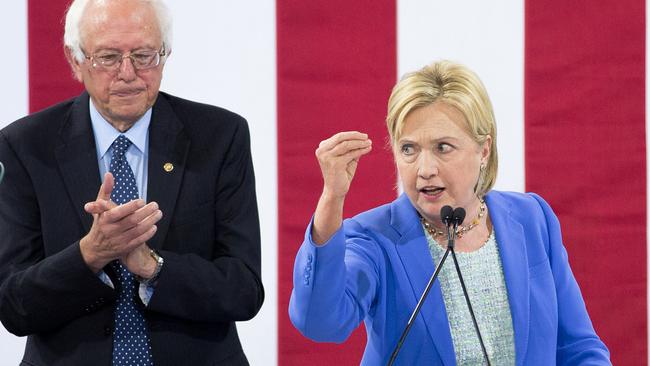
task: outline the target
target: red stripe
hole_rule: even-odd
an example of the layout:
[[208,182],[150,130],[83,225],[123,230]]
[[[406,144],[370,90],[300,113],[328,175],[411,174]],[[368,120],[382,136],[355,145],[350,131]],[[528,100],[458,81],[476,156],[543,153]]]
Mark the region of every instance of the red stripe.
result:
[[573,270],[579,282],[596,330],[611,350],[613,364],[632,365],[644,364],[647,358],[646,281],[646,181],[645,138],[645,0],[595,1],[534,0],[526,2],[526,63],[525,67],[526,169],[527,190],[541,193],[551,204],[560,217],[565,241]]
[[365,344],[364,333],[357,331],[344,345],[316,344],[302,337],[290,323],[287,313],[289,297],[292,287],[292,270],[295,254],[300,244],[322,188],[322,180],[314,152],[320,141],[339,131],[358,130],[368,133],[374,142],[375,151],[362,159],[346,203],[346,217],[394,199],[395,171],[390,151],[384,148],[387,137],[385,122],[387,98],[396,79],[396,5],[394,1],[380,2],[369,0],[358,1],[332,0],[301,1],[277,0],[278,122],[279,234],[279,365],[303,365],[358,364]]
[[29,76],[29,96],[30,112],[37,111],[51,105],[62,101],[78,94],[83,90],[83,86],[73,78],[71,69],[66,61],[63,50],[64,14],[70,0],[28,0]]

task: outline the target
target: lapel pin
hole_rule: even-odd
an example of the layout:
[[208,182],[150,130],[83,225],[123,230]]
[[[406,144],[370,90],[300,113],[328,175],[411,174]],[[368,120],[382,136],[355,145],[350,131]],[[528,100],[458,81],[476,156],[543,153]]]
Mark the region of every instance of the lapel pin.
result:
[[169,173],[170,172],[174,169],[174,165],[173,164],[168,162],[169,163],[165,163],[163,167],[164,170]]

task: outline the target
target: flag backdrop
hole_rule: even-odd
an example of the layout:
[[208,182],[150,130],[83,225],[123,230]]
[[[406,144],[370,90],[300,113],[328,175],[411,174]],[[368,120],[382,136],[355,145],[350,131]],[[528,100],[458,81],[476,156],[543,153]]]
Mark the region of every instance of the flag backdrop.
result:
[[[319,142],[337,131],[357,129],[369,133],[376,149],[362,160],[345,206],[348,216],[395,198],[396,174],[386,143],[384,120],[387,98],[398,77],[438,58],[458,60],[476,71],[484,81],[494,105],[498,126],[499,174],[497,189],[538,192],[550,202],[561,220],[564,240],[595,328],[610,349],[614,365],[647,365],[647,264],[648,222],[646,128],[646,4],[644,0],[570,1],[554,0],[438,1],[430,0],[342,1],[258,0],[254,2],[221,2],[168,0],[175,22],[173,52],[166,65],[162,89],[183,97],[229,108],[245,116],[250,124],[262,228],[263,274],[267,300],[257,318],[239,325],[243,345],[252,365],[357,364],[363,351],[365,333],[362,326],[344,345],[318,344],[305,339],[291,326],[287,314],[294,256],[323,184],[313,153]],[[62,52],[63,13],[68,0],[24,0],[3,2],[0,35],[5,52],[0,63],[0,127],[24,115],[77,94],[82,88],[72,78]],[[0,328],[0,365],[16,365],[21,357],[25,339],[14,337]]]

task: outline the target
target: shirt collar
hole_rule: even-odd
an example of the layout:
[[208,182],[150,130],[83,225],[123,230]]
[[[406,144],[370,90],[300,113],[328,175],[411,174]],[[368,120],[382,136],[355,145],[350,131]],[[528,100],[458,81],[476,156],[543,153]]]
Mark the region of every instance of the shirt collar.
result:
[[151,107],[147,111],[133,126],[123,133],[113,127],[96,109],[91,99],[89,99],[89,106],[91,122],[93,130],[95,136],[98,158],[102,159],[109,149],[116,138],[121,134],[128,138],[132,143],[141,153],[145,152],[147,134],[151,119],[152,111]]

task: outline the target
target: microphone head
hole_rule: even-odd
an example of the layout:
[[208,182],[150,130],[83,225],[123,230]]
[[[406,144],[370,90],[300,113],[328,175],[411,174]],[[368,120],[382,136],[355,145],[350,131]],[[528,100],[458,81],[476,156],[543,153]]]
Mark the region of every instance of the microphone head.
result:
[[461,207],[457,207],[453,212],[453,219],[452,219],[455,225],[461,225],[464,220],[466,215],[466,211]]
[[446,205],[441,208],[440,213],[441,220],[446,226],[450,225],[453,217],[453,209],[450,205]]

